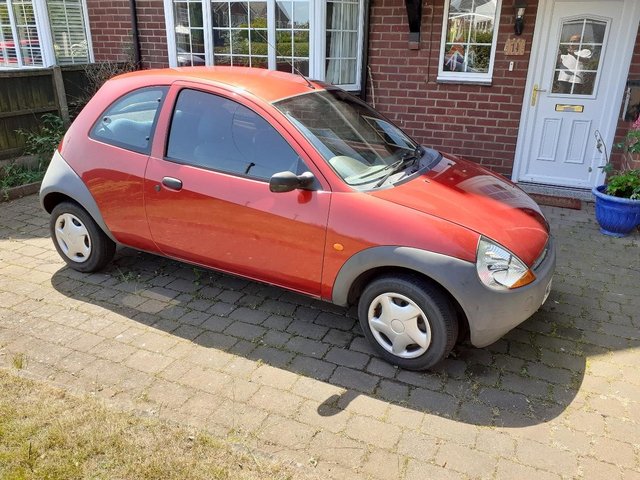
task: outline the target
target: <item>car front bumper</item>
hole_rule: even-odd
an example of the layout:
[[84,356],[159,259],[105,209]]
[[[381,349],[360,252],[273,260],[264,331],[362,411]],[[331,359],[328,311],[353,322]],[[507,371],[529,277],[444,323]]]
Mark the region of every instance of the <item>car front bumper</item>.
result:
[[331,300],[338,305],[349,305],[349,292],[356,279],[363,274],[376,268],[402,268],[419,272],[436,282],[452,295],[462,308],[469,323],[471,342],[474,346],[483,347],[494,342],[535,313],[543,303],[548,293],[555,268],[556,257],[554,241],[550,236],[547,246],[547,253],[543,260],[533,268],[536,279],[528,285],[514,289],[501,291],[490,289],[482,283],[478,276],[475,263],[445,255],[409,247],[391,246],[382,246],[369,248],[354,255],[344,264],[335,280]]
[[525,286],[511,290],[500,291],[492,290],[483,285],[476,276],[477,281],[471,282],[465,286],[465,290],[456,296],[466,314],[469,323],[471,342],[474,346],[483,347],[495,342],[509,331],[526,320],[536,312],[546,300],[550,292],[552,279],[555,270],[556,258],[555,244],[550,236],[545,257],[534,270],[536,280]]

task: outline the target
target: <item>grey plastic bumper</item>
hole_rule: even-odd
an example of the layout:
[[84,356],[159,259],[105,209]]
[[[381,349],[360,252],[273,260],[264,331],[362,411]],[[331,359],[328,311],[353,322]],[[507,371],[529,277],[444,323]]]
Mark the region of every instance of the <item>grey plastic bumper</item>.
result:
[[82,180],[63,158],[57,150],[53,156],[41,185],[39,196],[41,205],[46,211],[45,200],[48,195],[53,194],[62,194],[72,199],[86,210],[105,233],[115,242],[116,240],[106,225],[98,207],[92,195]]
[[482,284],[478,277],[475,264],[444,255],[408,247],[374,247],[356,254],[343,265],[334,283],[332,302],[341,305],[346,305],[349,288],[359,275],[374,268],[381,267],[402,267],[422,273],[442,285],[459,303],[466,315],[469,322],[471,343],[478,347],[483,347],[494,342],[535,313],[542,304],[555,269],[555,246],[550,238],[547,254],[543,262],[535,270],[536,280],[529,285],[508,291],[498,291],[490,289]]

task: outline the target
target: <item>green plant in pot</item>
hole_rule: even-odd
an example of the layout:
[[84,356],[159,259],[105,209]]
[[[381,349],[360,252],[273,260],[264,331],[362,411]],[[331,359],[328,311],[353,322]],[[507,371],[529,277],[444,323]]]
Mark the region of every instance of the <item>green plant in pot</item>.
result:
[[[600,231],[604,234],[616,237],[622,237],[627,235],[640,225],[640,169],[615,170],[607,157],[605,149],[606,165],[602,169],[607,175],[605,184],[593,188],[592,192],[595,196],[596,218],[600,226]],[[629,153],[640,152],[640,117],[627,134],[624,142],[615,146],[624,146]],[[595,132],[599,151],[603,145],[599,132]]]

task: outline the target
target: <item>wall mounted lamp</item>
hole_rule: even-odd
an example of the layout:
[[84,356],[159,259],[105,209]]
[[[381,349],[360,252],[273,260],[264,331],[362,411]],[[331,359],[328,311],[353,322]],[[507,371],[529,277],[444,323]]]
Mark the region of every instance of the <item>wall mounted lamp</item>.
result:
[[523,31],[524,27],[524,17],[527,4],[526,0],[515,0],[514,5],[515,16],[514,31],[517,36],[521,35]]

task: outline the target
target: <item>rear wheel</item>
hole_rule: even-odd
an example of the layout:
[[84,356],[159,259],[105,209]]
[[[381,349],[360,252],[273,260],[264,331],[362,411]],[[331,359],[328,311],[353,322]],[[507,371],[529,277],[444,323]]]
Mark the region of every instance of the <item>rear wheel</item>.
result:
[[430,368],[447,356],[455,344],[458,332],[458,324],[454,309],[446,295],[436,287],[421,279],[410,275],[380,277],[366,287],[360,298],[358,308],[359,320],[366,337],[381,356],[391,363],[410,370],[421,370]]
[[70,267],[81,272],[92,272],[102,269],[113,258],[115,251],[115,244],[102,230],[85,210],[76,204],[69,202],[62,202],[53,209],[50,219],[50,230],[52,239],[59,254]]

